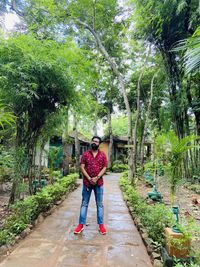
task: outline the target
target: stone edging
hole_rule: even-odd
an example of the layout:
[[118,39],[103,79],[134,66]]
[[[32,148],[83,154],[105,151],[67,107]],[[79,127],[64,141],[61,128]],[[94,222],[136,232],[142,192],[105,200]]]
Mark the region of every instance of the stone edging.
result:
[[37,218],[38,219],[35,219],[31,225],[30,223],[26,229],[25,229],[18,235],[8,244],[4,245],[0,247],[0,262],[2,261],[9,255],[14,251],[20,241],[21,240],[22,240],[32,232],[34,228],[45,220],[45,218],[52,214],[56,209],[58,209],[62,202],[68,197],[69,193],[70,193],[79,187],[79,185],[80,184],[76,183],[72,185],[70,185],[70,189],[66,194],[62,196],[60,200],[51,205],[50,209],[45,212],[40,213]]
[[151,238],[150,239],[146,230],[141,223],[139,219],[138,217],[137,219],[137,215],[134,211],[134,208],[132,207],[130,202],[128,200],[124,191],[121,188],[121,190],[123,194],[123,198],[126,203],[129,210],[130,215],[131,215],[134,222],[138,230],[147,249],[147,251],[150,257],[154,267],[163,267],[163,264],[161,260],[161,256],[160,251],[158,252],[159,251],[155,249],[155,243]]

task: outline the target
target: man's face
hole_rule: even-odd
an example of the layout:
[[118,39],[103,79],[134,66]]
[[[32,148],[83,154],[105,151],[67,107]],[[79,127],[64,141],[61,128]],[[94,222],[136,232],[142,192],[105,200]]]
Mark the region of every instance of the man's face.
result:
[[92,143],[94,143],[98,145],[99,145],[100,141],[99,143],[99,139],[95,138],[92,140]]
[[100,143],[99,139],[95,138],[92,140],[91,146],[93,150],[98,150]]

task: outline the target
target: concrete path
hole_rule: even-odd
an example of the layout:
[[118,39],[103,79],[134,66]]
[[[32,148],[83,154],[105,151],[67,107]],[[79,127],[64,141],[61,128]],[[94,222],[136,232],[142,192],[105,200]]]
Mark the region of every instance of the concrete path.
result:
[[81,185],[76,191],[72,192],[69,196],[53,214],[46,218],[44,222],[37,226],[29,236],[22,240],[18,246],[0,265],[0,267],[87,267],[152,267],[150,260],[145,247],[129,213],[118,185],[119,174],[112,174],[105,176],[104,198],[105,214],[105,223],[108,232],[106,236],[103,236],[98,233],[98,227],[96,221],[96,210],[94,198],[94,194],[92,192],[88,214],[88,226],[86,226],[84,232],[80,235],[74,235],[73,230],[78,221],[81,199]]

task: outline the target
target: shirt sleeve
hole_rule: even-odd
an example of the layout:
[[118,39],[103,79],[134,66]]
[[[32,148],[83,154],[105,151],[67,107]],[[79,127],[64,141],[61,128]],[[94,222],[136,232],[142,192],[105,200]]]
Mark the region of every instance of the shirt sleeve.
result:
[[108,161],[106,156],[105,153],[102,154],[103,158],[103,167],[106,167],[107,169],[108,165]]
[[80,164],[86,164],[86,154],[84,152],[81,158]]

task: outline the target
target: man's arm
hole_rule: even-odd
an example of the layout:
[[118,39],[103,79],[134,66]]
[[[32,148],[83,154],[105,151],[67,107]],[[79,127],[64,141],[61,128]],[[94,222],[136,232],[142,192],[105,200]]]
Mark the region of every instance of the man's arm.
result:
[[106,171],[107,167],[103,167],[103,168],[100,172],[97,177],[99,177],[99,178],[103,176]]
[[107,167],[103,167],[103,168],[96,177],[92,177],[91,180],[93,184],[96,184],[98,180],[98,179],[102,177],[106,171]]
[[81,170],[84,176],[90,181],[91,181],[91,178],[88,174],[85,169],[85,164],[81,164]]

